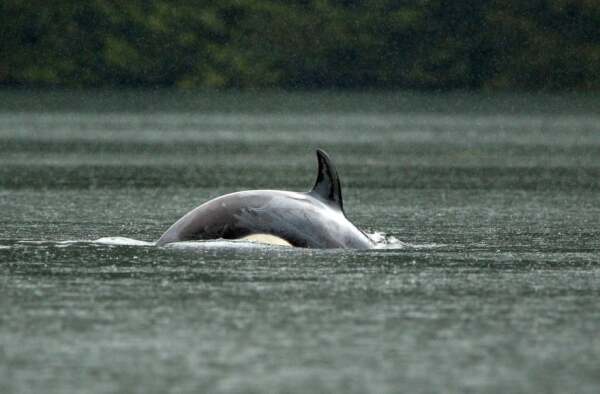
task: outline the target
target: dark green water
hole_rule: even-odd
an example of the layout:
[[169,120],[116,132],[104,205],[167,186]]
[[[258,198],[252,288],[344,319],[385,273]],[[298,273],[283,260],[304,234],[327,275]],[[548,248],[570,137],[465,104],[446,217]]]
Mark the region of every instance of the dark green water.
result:
[[[424,392],[557,392],[598,393],[600,381],[600,96],[356,94],[176,94],[168,92],[77,93],[1,92],[0,103],[0,393],[133,392],[146,393],[185,392]],[[341,174],[347,214],[358,226],[387,239],[382,248],[370,251],[324,251],[218,243],[158,248],[134,241],[155,241],[170,224],[199,203],[223,193],[250,188],[309,189],[316,174],[315,147],[327,149]]]

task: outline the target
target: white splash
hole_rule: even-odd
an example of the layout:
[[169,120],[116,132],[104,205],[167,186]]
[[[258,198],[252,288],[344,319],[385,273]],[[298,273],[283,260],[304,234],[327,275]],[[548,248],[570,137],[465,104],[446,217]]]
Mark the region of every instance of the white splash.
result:
[[367,233],[367,235],[375,245],[375,249],[403,249],[409,245],[405,243],[393,236],[388,235],[383,232],[374,232],[372,233]]
[[104,237],[93,241],[91,243],[103,245],[128,246],[155,246],[154,242],[150,242],[144,241],[123,237]]
[[17,244],[28,245],[53,246],[62,248],[77,245],[85,244],[98,245],[131,246],[154,246],[154,242],[149,242],[123,237],[103,237],[95,240],[77,239],[60,241],[40,240],[37,241],[33,240],[26,240],[18,241]]
[[404,242],[393,236],[387,234],[383,232],[374,232],[372,233],[367,233],[367,236],[373,241],[375,245],[375,249],[432,249],[442,247],[447,245],[441,244],[432,243],[420,244],[416,244]]

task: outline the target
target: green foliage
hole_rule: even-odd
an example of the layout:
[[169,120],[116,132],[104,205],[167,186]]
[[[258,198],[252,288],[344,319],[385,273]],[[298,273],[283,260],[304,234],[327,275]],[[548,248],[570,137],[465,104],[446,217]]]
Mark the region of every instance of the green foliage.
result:
[[307,0],[292,2],[277,0],[213,0],[199,1],[133,0],[125,2],[110,0],[27,2],[20,0],[4,0],[0,5],[0,85],[85,87],[106,86],[175,86],[185,88],[255,88],[272,87],[295,88],[339,88],[496,89],[600,89],[600,2],[593,0],[461,0]]

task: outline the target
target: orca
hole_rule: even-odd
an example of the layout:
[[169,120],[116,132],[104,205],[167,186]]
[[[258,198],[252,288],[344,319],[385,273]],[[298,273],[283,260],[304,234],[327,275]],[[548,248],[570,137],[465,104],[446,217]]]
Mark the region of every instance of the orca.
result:
[[232,193],[215,198],[199,206],[186,214],[171,226],[160,238],[156,244],[160,246],[181,241],[227,239],[225,240],[244,239],[255,241],[265,240],[270,243],[306,248],[325,249],[335,248],[350,249],[369,249],[374,247],[373,241],[362,231],[349,221],[344,212],[340,182],[337,171],[327,153],[317,148],[318,174],[314,187],[308,192],[297,192],[277,190],[251,190]]

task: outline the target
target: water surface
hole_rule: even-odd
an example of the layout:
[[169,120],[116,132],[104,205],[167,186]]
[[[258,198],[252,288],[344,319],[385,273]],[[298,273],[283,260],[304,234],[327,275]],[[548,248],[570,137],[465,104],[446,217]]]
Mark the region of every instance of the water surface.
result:
[[[600,102],[597,96],[341,93],[200,94],[164,92],[0,92],[0,393],[43,392],[487,392],[596,392],[600,384],[600,263]],[[309,189],[316,177],[316,147],[328,150],[340,172],[347,215],[360,227],[380,238],[386,247],[370,251],[325,251],[217,243],[158,248],[151,245],[173,221],[201,202],[224,193],[251,188]]]

